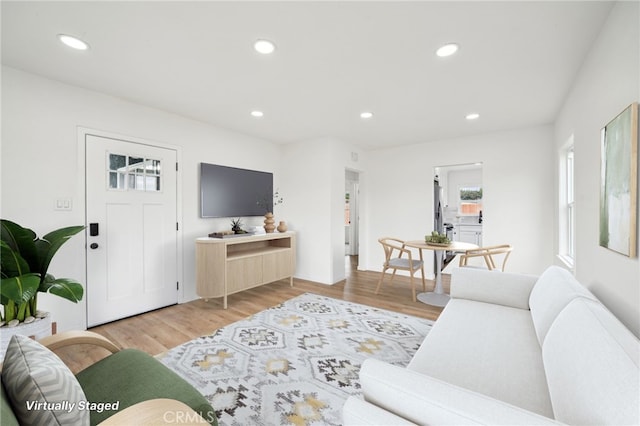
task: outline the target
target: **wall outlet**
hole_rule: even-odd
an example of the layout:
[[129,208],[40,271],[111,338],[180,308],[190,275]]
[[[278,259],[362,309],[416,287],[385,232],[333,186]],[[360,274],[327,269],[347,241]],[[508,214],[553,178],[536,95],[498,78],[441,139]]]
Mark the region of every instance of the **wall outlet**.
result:
[[70,198],[58,198],[60,199],[56,199],[55,203],[54,210],[61,211],[71,211],[72,209],[72,199]]

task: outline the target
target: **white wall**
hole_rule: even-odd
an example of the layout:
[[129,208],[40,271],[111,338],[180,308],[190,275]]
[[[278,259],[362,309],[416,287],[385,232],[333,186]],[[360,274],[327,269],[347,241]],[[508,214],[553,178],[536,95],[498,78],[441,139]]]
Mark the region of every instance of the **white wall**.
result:
[[[282,211],[283,217],[296,218],[288,221],[291,230],[297,231],[297,262],[296,277],[325,284],[333,284],[345,278],[344,225],[344,203],[345,169],[362,170],[363,164],[361,151],[349,144],[329,138],[321,139],[285,145],[283,150],[282,185],[283,194],[297,194],[285,201]],[[351,151],[358,154],[358,161],[352,160]]]
[[[392,236],[409,240],[421,239],[433,230],[433,171],[435,166],[482,162],[484,196],[483,205],[483,245],[508,243],[516,247],[509,260],[508,271],[540,274],[553,260],[553,241],[551,237],[553,226],[553,137],[550,125],[535,128],[497,133],[370,152],[367,159],[367,184],[370,188],[367,208],[369,237],[366,248],[361,247],[361,264],[364,257],[367,269],[380,270],[383,260],[383,252],[376,239],[383,236]],[[433,275],[433,262],[427,262],[428,274]]]
[[577,278],[599,297],[618,318],[637,335],[640,335],[640,264],[637,258],[629,258],[601,247],[598,239],[599,225],[600,129],[631,103],[640,101],[640,2],[619,2],[615,6],[581,69],[557,119],[555,127],[556,152],[573,134],[574,138],[575,172],[576,246],[575,271]]
[[[228,219],[199,219],[199,200],[198,167],[200,162],[206,162],[274,172],[274,184],[278,187],[281,148],[269,142],[222,130],[209,125],[105,95],[45,79],[7,67],[2,67],[2,79],[1,216],[33,229],[39,234],[64,226],[84,224],[84,165],[78,141],[78,126],[179,146],[182,153],[182,199],[183,271],[181,300],[187,301],[195,298],[195,238],[230,227]],[[71,277],[85,283],[84,236],[80,235],[70,240],[60,251],[51,265],[51,274],[62,277]],[[86,327],[85,301],[77,305],[50,295],[40,295],[39,307],[52,311],[61,331]],[[74,205],[72,211],[53,211],[55,198],[71,198]],[[263,222],[261,218],[252,218],[247,221],[257,225]]]
[[[296,277],[307,280],[328,283],[332,283],[331,272],[331,254],[330,250],[331,238],[327,230],[330,225],[330,208],[329,201],[331,197],[329,182],[330,178],[330,152],[325,141],[309,141],[300,143],[286,145],[283,150],[283,162],[288,166],[283,170],[281,192],[285,199],[282,209],[282,220],[286,220],[290,230],[297,232],[297,242]],[[313,253],[309,256],[303,256],[302,253]],[[314,161],[307,161],[310,157]]]

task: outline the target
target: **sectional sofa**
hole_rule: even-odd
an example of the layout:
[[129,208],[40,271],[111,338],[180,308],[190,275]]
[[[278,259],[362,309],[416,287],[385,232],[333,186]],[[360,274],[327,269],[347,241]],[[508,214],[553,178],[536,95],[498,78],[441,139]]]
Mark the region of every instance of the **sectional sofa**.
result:
[[607,425],[640,424],[640,342],[602,303],[567,271],[558,267],[550,267],[539,277],[466,268],[455,269],[452,274],[451,300],[407,367],[403,368],[374,359],[365,360],[360,372],[363,397],[350,397],[344,406],[343,415],[344,424],[546,424]]

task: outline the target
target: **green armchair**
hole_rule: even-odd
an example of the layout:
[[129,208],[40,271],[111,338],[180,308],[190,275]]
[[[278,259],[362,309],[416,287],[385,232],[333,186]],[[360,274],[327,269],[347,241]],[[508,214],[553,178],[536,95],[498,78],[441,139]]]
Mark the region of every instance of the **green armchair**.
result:
[[[1,375],[0,422],[3,426],[30,422],[41,423],[108,425],[137,424],[205,424],[218,425],[215,413],[208,401],[187,382],[150,355],[135,349],[121,349],[101,335],[86,331],[70,331],[50,336],[36,342],[24,336],[14,336],[7,350]],[[75,344],[90,344],[100,346],[108,350],[111,354],[81,371],[74,377],[72,373],[52,351]],[[34,395],[27,393],[30,387],[35,388],[37,393],[55,393],[55,395]]]

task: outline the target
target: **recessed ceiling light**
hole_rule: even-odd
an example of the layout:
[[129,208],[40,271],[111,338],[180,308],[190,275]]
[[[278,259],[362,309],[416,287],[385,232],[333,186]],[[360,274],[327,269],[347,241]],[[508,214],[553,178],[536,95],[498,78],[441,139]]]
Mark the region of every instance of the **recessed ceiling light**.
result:
[[445,57],[450,56],[457,52],[459,48],[459,45],[455,43],[450,43],[442,46],[436,51],[436,55],[440,57]]
[[62,34],[58,34],[58,38],[61,42],[70,47],[79,50],[86,50],[90,47],[87,43],[75,37],[68,35]]
[[273,42],[266,40],[262,39],[258,39],[254,44],[254,49],[258,52],[262,54],[270,54],[274,52],[275,50],[275,45]]
[[361,118],[364,119],[369,119],[373,117],[373,114],[374,113],[366,111],[368,112],[362,112],[360,115]]
[[468,120],[474,120],[478,119],[480,115],[477,113],[471,113],[465,116],[467,117],[464,117]]
[[264,116],[264,113],[261,111],[255,110],[251,112],[251,114],[253,117],[260,118]]

